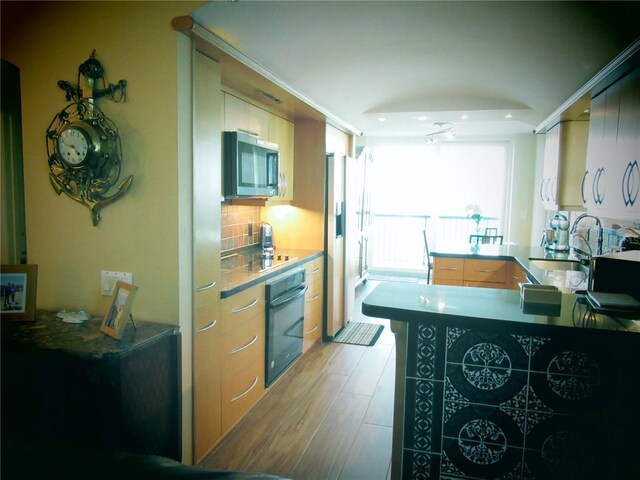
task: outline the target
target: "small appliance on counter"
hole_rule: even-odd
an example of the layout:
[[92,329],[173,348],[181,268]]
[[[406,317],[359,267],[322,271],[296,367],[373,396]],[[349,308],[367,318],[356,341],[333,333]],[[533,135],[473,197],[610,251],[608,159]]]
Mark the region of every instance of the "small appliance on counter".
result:
[[569,222],[566,216],[556,213],[550,222],[550,228],[545,230],[545,234],[544,241],[546,250],[562,252],[569,250]]
[[260,239],[262,252],[262,256],[266,258],[273,258],[274,254],[273,233],[272,227],[269,223],[263,222],[261,226],[261,237]]
[[635,250],[640,250],[640,229],[631,227],[627,227],[628,234],[627,232],[622,238],[620,246],[622,251]]
[[594,257],[593,290],[601,292],[625,294],[628,294],[640,301],[640,250],[628,250],[630,251],[617,252]]

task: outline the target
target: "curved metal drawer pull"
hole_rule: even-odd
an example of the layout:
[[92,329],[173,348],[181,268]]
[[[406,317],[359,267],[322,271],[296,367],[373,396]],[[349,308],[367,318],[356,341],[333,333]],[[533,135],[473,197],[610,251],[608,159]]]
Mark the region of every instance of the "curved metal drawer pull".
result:
[[312,333],[318,329],[319,328],[317,324],[313,329],[307,332],[304,332],[303,335],[308,335]]
[[254,306],[258,303],[258,299],[257,298],[252,301],[252,302],[245,306],[237,308],[235,308],[230,312],[233,313],[238,313],[242,311],[250,308]]
[[495,272],[494,270],[482,269],[477,269],[474,271],[481,273],[491,273]]
[[212,282],[212,283],[199,287],[196,288],[196,292],[207,290],[214,287],[215,286],[217,282],[215,281]]
[[253,344],[258,340],[258,334],[256,334],[252,340],[246,344],[239,348],[231,351],[231,354],[237,353],[249,347]]
[[206,326],[199,329],[196,329],[196,333],[201,333],[209,329],[214,327],[217,323],[217,320],[213,320],[210,324],[206,325]]
[[318,299],[319,298],[319,294],[317,294],[312,298],[311,298],[306,302],[308,303],[312,302]]
[[319,266],[318,268],[317,268],[313,271],[310,273],[314,274],[319,272],[320,270]]
[[440,270],[455,271],[459,270],[459,268],[455,267],[441,267]]
[[239,395],[231,399],[232,402],[237,400],[241,398],[247,394],[255,387],[257,383],[259,378],[257,377],[256,376],[252,384],[249,388]]

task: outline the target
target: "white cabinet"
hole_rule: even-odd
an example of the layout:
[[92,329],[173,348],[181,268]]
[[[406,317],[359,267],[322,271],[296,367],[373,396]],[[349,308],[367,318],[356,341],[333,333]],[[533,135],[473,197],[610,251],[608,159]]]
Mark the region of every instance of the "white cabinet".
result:
[[561,210],[581,210],[583,206],[583,200],[581,192],[582,182],[585,170],[588,130],[588,121],[561,121],[546,132],[544,160],[543,178],[539,191],[540,198],[545,209],[554,211]]
[[589,212],[599,216],[617,219],[640,220],[640,69],[636,68],[592,99],[586,174],[584,181],[584,204]]

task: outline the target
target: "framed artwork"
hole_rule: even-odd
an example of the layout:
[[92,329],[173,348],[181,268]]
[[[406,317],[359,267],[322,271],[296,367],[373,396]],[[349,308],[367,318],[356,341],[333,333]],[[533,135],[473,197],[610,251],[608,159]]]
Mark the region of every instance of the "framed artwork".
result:
[[19,264],[21,265],[2,265],[0,271],[1,301],[1,311],[0,315],[3,320],[18,320],[33,321],[35,317],[36,289],[37,285],[37,265]]
[[138,287],[121,281],[117,281],[114,288],[111,305],[104,317],[100,330],[104,333],[117,339],[121,339],[124,328],[129,318]]

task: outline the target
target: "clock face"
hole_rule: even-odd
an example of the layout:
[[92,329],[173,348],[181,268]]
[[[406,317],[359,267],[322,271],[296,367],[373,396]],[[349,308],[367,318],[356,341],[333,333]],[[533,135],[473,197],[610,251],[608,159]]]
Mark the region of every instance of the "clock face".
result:
[[84,163],[89,156],[91,149],[91,141],[88,135],[81,128],[70,126],[60,132],[56,142],[58,154],[62,160],[71,166],[78,166]]

